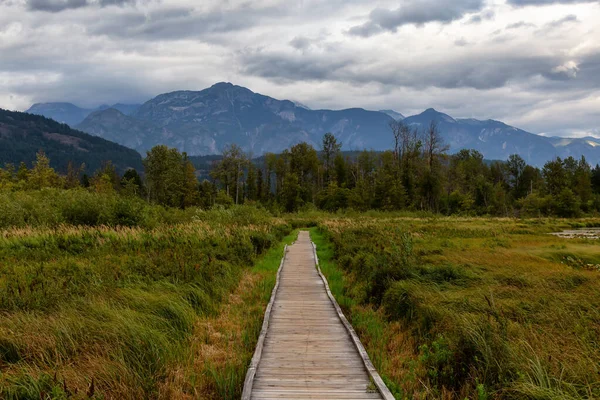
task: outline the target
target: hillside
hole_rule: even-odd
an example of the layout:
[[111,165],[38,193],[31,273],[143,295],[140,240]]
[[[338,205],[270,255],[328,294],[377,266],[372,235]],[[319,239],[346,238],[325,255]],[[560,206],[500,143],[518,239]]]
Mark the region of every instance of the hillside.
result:
[[77,129],[103,138],[137,150],[142,154],[151,148],[156,144],[161,144],[169,139],[161,136],[162,129],[151,123],[129,116],[114,108],[109,108],[104,110],[96,111],[90,114],[81,124],[77,125]]
[[506,160],[512,154],[518,154],[531,164],[540,166],[557,155],[557,151],[548,138],[533,134],[505,124],[501,122],[492,120],[481,121],[474,119],[455,119],[448,115],[429,108],[421,114],[409,117],[404,120],[405,124],[423,130],[428,127],[431,121],[435,121],[445,141],[450,147],[450,152],[454,153],[462,149],[475,149],[482,153],[486,159]]
[[29,165],[35,160],[35,154],[42,149],[49,157],[53,167],[60,171],[65,171],[70,160],[76,165],[85,163],[87,172],[93,172],[101,167],[104,162],[110,160],[121,173],[130,167],[142,171],[141,155],[133,150],[107,140],[72,129],[69,126],[44,117],[26,113],[6,111],[0,108],[0,167],[9,162],[17,165],[22,161]]
[[32,114],[41,115],[52,119],[61,123],[65,123],[73,127],[83,121],[87,116],[96,111],[105,110],[110,108],[114,108],[127,115],[134,113],[139,108],[140,104],[126,104],[118,103],[111,106],[107,105],[102,105],[94,109],[81,108],[71,103],[63,102],[50,102],[48,103],[37,103],[31,106],[26,112]]
[[129,119],[109,109],[96,112],[88,116],[77,128],[90,133],[114,140],[143,152],[160,143],[175,147],[191,155],[214,154],[220,153],[227,144],[236,143],[252,154],[262,154],[266,152],[278,152],[303,140],[318,147],[324,133],[332,132],[344,143],[344,149],[386,148],[391,144],[388,125],[391,118],[386,114],[357,108],[337,111],[325,110],[312,110],[291,101],[274,99],[228,83],[219,83],[201,91],[179,91],[160,95],[142,105]]

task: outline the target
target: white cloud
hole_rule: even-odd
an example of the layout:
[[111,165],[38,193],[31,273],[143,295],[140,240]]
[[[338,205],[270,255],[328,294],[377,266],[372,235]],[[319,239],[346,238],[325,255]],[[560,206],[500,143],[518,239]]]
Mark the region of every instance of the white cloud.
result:
[[88,108],[104,103],[143,101],[159,93],[181,89],[199,90],[219,81],[229,81],[277,98],[293,98],[313,108],[364,107],[374,109],[396,109],[407,115],[433,106],[457,117],[495,118],[535,132],[590,132],[598,128],[598,99],[594,96],[600,89],[600,26],[600,7],[597,2],[565,4],[535,0],[505,2],[501,1],[458,0],[450,7],[439,7],[438,0],[379,0],[376,5],[366,0],[307,0],[292,3],[284,0],[245,1],[134,0],[7,0],[0,2],[0,107],[24,110],[38,101],[69,101]]

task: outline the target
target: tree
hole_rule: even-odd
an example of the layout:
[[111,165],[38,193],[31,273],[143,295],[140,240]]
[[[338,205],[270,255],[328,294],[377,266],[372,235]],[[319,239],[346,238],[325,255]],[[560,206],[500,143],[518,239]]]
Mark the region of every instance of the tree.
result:
[[[200,183],[199,188],[199,206],[205,209],[209,208],[215,204],[217,195],[217,188],[215,184],[205,179]],[[230,202],[232,200],[229,198]]]
[[346,161],[342,154],[338,153],[334,159],[335,177],[336,182],[339,187],[346,187],[347,175],[347,170]]
[[449,148],[444,142],[438,129],[437,122],[432,120],[426,132],[425,143],[425,148],[427,163],[430,169],[432,169],[436,160],[437,156],[438,156],[446,152]]
[[247,195],[247,200],[254,201],[258,199],[257,176],[256,169],[253,163],[250,162],[248,166],[248,172],[246,181],[247,183],[246,187]]
[[597,164],[595,168],[591,171],[591,184],[593,192],[597,194],[600,194],[600,165]]
[[375,190],[374,190],[376,178],[375,177],[377,155],[373,152],[364,150],[359,154],[357,159],[353,166],[349,169],[352,173],[354,182],[354,187],[350,195],[350,206],[357,209],[366,210],[372,207],[374,199]]
[[580,204],[578,200],[571,189],[564,187],[566,188],[561,189],[560,193],[553,199],[555,206],[554,208],[557,215],[561,217],[574,217],[579,214],[579,210]]
[[556,196],[561,193],[564,188],[567,188],[568,184],[567,177],[563,162],[559,156],[555,159],[547,162],[544,166],[542,172],[548,191],[552,196]]
[[220,182],[222,186],[226,191],[234,200],[236,205],[239,203],[240,195],[240,180],[243,176],[243,172],[248,162],[247,158],[244,154],[241,148],[238,145],[234,144],[224,148],[222,161],[218,162],[211,172],[211,176],[216,180]]
[[43,151],[41,151],[36,154],[36,160],[33,167],[29,173],[27,179],[28,186],[33,189],[39,189],[47,187],[60,187],[60,178],[53,168],[50,167],[50,161]]
[[94,192],[103,194],[107,195],[111,195],[115,193],[115,189],[112,181],[109,175],[105,173],[99,173],[101,174],[96,174],[93,178],[90,183],[92,188]]
[[430,211],[438,211],[439,201],[442,191],[443,186],[441,182],[441,171],[440,156],[444,154],[449,148],[444,142],[439,132],[436,122],[432,120],[425,134],[425,155],[426,167],[421,177],[421,183],[422,205],[426,205]]
[[395,172],[395,162],[393,152],[387,151],[381,155],[379,168],[377,170],[374,191],[374,207],[386,210],[399,210],[405,205],[405,192],[399,179],[397,179]]
[[519,199],[526,196],[528,192],[529,188],[530,182],[524,182],[523,176],[525,169],[527,165],[525,161],[522,157],[517,154],[509,155],[506,165],[509,176],[509,182],[513,195],[514,199]]
[[421,160],[419,159],[422,145],[417,128],[411,130],[405,124],[401,128],[401,141],[402,145],[401,150],[401,179],[406,195],[408,204],[413,206],[416,202],[417,194],[417,183],[419,172],[419,164],[422,164]]
[[121,185],[126,195],[139,196],[143,197],[145,194],[145,190],[142,179],[139,174],[134,168],[129,168],[124,174],[121,180]]
[[282,160],[288,162],[289,166],[285,169],[287,173],[295,174],[298,178],[298,182],[300,189],[299,195],[303,202],[314,202],[315,194],[317,189],[319,161],[316,150],[309,144],[304,142],[293,146]]
[[[270,198],[272,194],[273,189],[272,180],[272,175],[275,169],[278,157],[272,153],[266,153],[264,157],[265,159],[265,166],[264,181],[265,183],[263,192],[265,198]],[[276,178],[274,191],[277,193],[278,189],[279,183]]]
[[200,201],[199,184],[196,174],[196,170],[186,153],[183,153],[182,158],[182,167],[183,171],[181,189],[181,207],[185,208],[198,205]]
[[303,202],[299,195],[300,193],[300,186],[298,180],[298,176],[295,174],[287,174],[284,179],[280,195],[283,204],[287,212],[296,212]]
[[584,156],[583,155],[577,163],[571,179],[571,187],[575,195],[578,196],[582,207],[587,212],[589,202],[591,201],[593,193],[592,190],[592,171]]
[[397,164],[400,158],[401,157],[399,153],[400,149],[402,133],[402,129],[404,128],[404,124],[400,121],[396,120],[390,120],[389,125],[390,129],[394,138],[394,159]]
[[97,192],[105,193],[109,193],[116,192],[121,190],[121,179],[118,174],[115,167],[112,162],[108,161],[103,163],[102,167],[97,171],[95,173],[91,180],[91,184]]
[[144,163],[147,186],[147,195],[149,200],[157,202],[157,203],[174,207],[181,207],[184,189],[185,172],[184,165],[184,159],[177,149],[166,147],[168,146],[160,145],[152,148],[148,153]]
[[27,182],[29,178],[30,172],[27,167],[27,166],[24,162],[20,162],[19,169],[18,167],[17,174],[17,181],[20,182],[25,183]]
[[450,156],[450,163],[448,173],[449,178],[446,193],[450,196],[453,192],[455,200],[460,195],[471,200],[470,208],[477,208],[479,212],[485,212],[490,205],[490,201],[494,190],[494,185],[491,180],[490,170],[484,162],[483,156],[480,152],[473,150],[462,149],[457,154]]
[[331,180],[331,176],[334,166],[334,161],[335,157],[340,151],[342,146],[342,142],[339,143],[333,134],[328,132],[324,135],[322,143],[323,148],[324,168],[324,187],[328,186]]
[[70,189],[75,188],[80,186],[80,176],[85,169],[85,164],[81,164],[79,168],[74,168],[72,161],[68,161],[67,174],[65,177],[65,189]]
[[0,190],[11,190],[16,182],[15,172],[15,168],[13,164],[6,164],[4,169],[0,168]]
[[259,168],[257,171],[256,186],[256,197],[258,201],[263,201],[264,199],[263,191],[264,189],[263,173],[262,169]]

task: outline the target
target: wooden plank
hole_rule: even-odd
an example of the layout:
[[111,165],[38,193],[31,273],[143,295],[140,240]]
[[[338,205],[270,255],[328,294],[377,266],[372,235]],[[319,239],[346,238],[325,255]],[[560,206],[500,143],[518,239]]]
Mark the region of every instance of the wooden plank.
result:
[[264,344],[264,340],[268,330],[270,313],[274,303],[279,283],[280,276],[284,263],[288,247],[286,244],[284,248],[284,253],[279,266],[276,279],[276,283],[273,289],[269,303],[265,312],[263,323],[255,351],[248,370],[246,376],[243,389],[242,400],[250,400],[251,396],[255,373],[261,358]]
[[244,385],[243,400],[256,399],[271,400],[280,399],[337,399],[341,400],[368,399],[382,399],[381,393],[369,391],[371,380],[367,367],[349,331],[341,319],[330,294],[327,283],[318,269],[315,248],[307,232],[300,232],[297,241],[288,248],[278,271],[276,284],[262,326],[267,331],[261,333],[257,347]]
[[326,291],[338,314],[341,321],[348,331],[360,355],[371,378],[375,384],[384,400],[396,400],[385,384],[372,363],[367,353],[358,336],[351,325],[346,318],[331,292],[327,281],[320,268],[316,251],[316,245],[312,242],[311,242],[313,249],[315,262],[319,273],[325,285]]

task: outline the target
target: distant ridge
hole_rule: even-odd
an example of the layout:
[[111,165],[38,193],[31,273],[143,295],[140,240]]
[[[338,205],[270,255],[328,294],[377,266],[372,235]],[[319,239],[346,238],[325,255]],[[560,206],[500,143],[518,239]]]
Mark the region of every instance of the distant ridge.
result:
[[325,132],[333,132],[347,149],[375,148],[380,149],[388,147],[391,142],[388,134],[390,117],[382,113],[357,108],[337,111],[327,110],[312,110],[288,100],[279,100],[253,92],[246,88],[225,82],[221,82],[201,91],[178,91],[162,94],[147,102],[127,119],[108,110],[93,113],[76,127],[84,131],[114,140],[143,152],[160,143],[175,147],[192,155],[219,154],[226,145],[234,143],[241,145],[246,151],[259,155],[268,152],[278,152],[304,140],[318,148]]
[[52,166],[63,173],[67,171],[67,166],[70,160],[76,167],[85,162],[87,173],[92,173],[100,168],[106,161],[111,161],[120,173],[130,168],[136,168],[139,172],[143,169],[141,156],[136,151],[121,145],[72,129],[68,125],[59,123],[43,116],[0,109],[0,168],[7,163],[11,163],[17,166],[24,161],[29,167],[35,159],[38,151],[43,150],[50,159]]
[[413,128],[424,130],[432,120],[436,121],[442,137],[450,146],[450,153],[464,149],[474,149],[482,153],[486,159],[505,159],[512,154],[520,154],[528,163],[539,166],[556,157],[585,157],[592,164],[600,163],[600,148],[595,141],[600,139],[548,138],[528,132],[494,120],[459,119],[430,108],[419,114],[407,117],[392,109],[373,111],[357,108],[341,110],[312,110],[298,102],[274,99],[228,82],[220,82],[202,91],[184,90],[161,94],[141,105],[124,105],[102,106],[95,110],[83,110],[69,103],[53,103],[37,104],[30,108],[38,114],[74,121],[86,112],[84,119],[71,125],[91,134],[100,136],[135,149],[143,153],[158,144],[165,144],[193,155],[219,154],[227,144],[235,143],[254,156],[270,152],[279,152],[297,143],[304,141],[319,149],[323,133],[332,132],[342,142],[344,150],[360,150],[365,149],[382,150],[391,149],[393,140],[389,128],[389,121],[400,120]]
[[26,112],[31,114],[42,115],[61,123],[65,123],[73,127],[74,126],[82,122],[87,116],[96,111],[101,110],[105,110],[110,108],[114,108],[127,115],[131,115],[133,113],[139,108],[140,104],[124,104],[118,103],[111,106],[107,105],[102,105],[94,109],[89,109],[81,108],[71,103],[59,102],[52,102],[48,103],[37,103],[31,106]]
[[392,110],[380,110],[378,111],[388,115],[394,119],[398,121],[404,120],[405,118],[406,117],[402,114],[396,111]]

